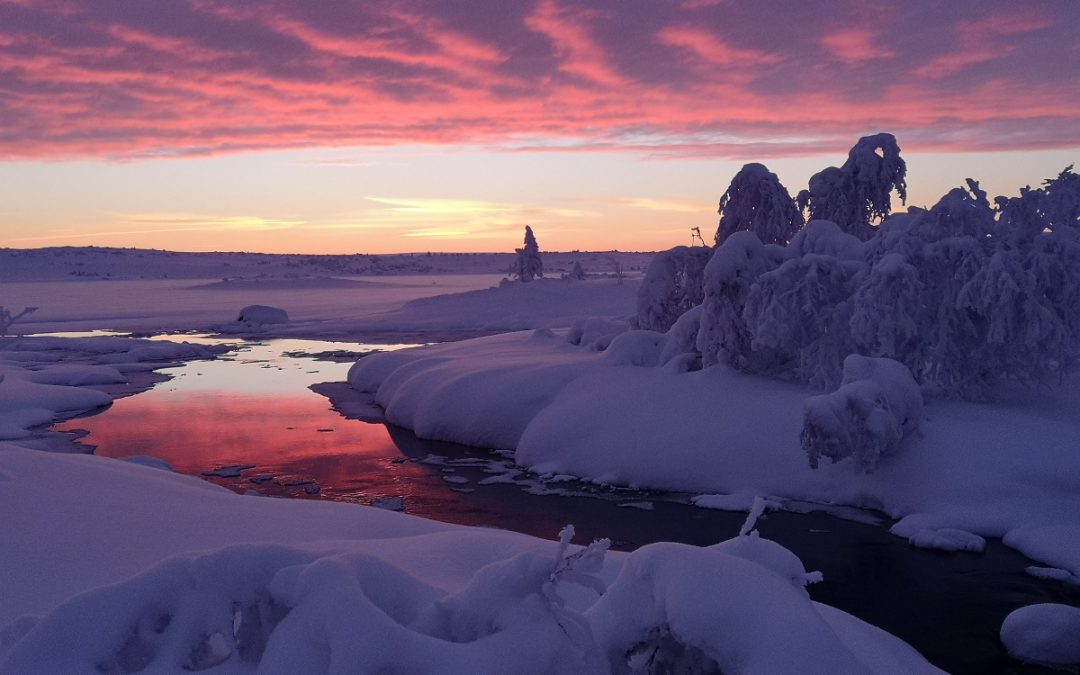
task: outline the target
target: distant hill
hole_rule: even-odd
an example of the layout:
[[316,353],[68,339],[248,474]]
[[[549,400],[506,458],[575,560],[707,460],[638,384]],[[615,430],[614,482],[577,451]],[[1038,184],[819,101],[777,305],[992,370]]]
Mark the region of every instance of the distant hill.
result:
[[[508,272],[514,259],[514,253],[429,253],[325,255],[277,254],[218,252],[202,253],[139,249],[88,247],[56,247],[35,249],[0,249],[0,282],[139,279],[219,279],[226,280],[259,278],[288,279],[363,276],[444,274],[499,274]],[[641,273],[654,253],[596,252],[542,252],[545,273],[551,277],[569,271],[577,261],[588,274],[613,274],[616,260],[625,274]]]

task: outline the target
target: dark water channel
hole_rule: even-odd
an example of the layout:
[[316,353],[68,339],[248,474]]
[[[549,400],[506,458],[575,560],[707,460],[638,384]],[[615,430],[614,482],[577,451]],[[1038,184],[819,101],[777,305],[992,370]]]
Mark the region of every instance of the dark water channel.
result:
[[[144,393],[120,400],[100,415],[68,421],[53,428],[81,437],[79,442],[95,453],[108,456],[152,455],[170,463],[176,471],[197,475],[240,492],[366,503],[446,522],[502,528],[551,539],[565,523],[573,523],[581,540],[609,536],[615,549],[630,550],[658,540],[707,545],[736,535],[746,514],[697,508],[685,502],[687,495],[608,489],[572,481],[557,482],[521,472],[504,456],[479,449],[420,439],[405,429],[343,418],[326,398],[307,389],[310,384],[343,380],[350,364],[341,353],[396,347],[279,339],[247,346],[218,360],[193,362],[163,372],[173,377]],[[1023,571],[1032,561],[992,539],[983,554],[946,553],[916,549],[888,533],[888,521],[871,512],[814,510],[810,505],[789,504],[791,510],[771,512],[757,524],[760,533],[794,551],[810,569],[823,571],[826,580],[811,587],[811,597],[849,612],[909,642],[934,664],[953,673],[1048,673],[1053,671],[1017,663],[1007,657],[997,637],[1001,622],[1012,609],[1038,602],[1080,603],[1080,589],[1030,577]],[[339,360],[320,359],[335,351]]]

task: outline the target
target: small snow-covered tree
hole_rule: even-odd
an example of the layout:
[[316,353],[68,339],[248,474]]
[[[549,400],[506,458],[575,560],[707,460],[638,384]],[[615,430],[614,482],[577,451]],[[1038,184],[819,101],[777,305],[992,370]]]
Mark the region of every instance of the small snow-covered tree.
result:
[[566,278],[573,280],[582,280],[586,279],[586,274],[579,261],[575,261],[570,272],[568,273]]
[[882,458],[895,453],[904,437],[918,429],[922,417],[923,399],[920,390],[909,370],[903,364],[890,359],[865,357],[853,353],[844,360],[842,385],[834,392],[807,399],[804,410],[804,423],[801,440],[812,468],[816,469],[822,456],[836,462],[851,457],[858,471],[872,472]]
[[714,251],[710,248],[678,246],[657,254],[650,263],[637,295],[637,317],[638,327],[663,333],[668,331],[680,315],[703,301],[703,277],[705,266]]
[[720,199],[718,212],[721,216],[715,238],[716,245],[720,245],[735,232],[744,230],[753,231],[761,241],[767,244],[786,244],[804,223],[802,214],[777,176],[761,164],[753,163],[746,165],[737,173]]
[[515,249],[517,256],[515,274],[520,281],[529,282],[536,278],[543,278],[543,266],[537,241],[530,226],[525,226],[524,247]]
[[846,231],[862,239],[868,238],[873,233],[872,222],[886,218],[891,213],[891,194],[895,189],[902,202],[906,202],[906,164],[900,155],[900,149],[894,136],[886,132],[861,138],[849,152],[847,160],[841,167],[829,167],[811,177],[808,188],[800,192],[797,198],[798,206],[809,212],[808,219],[820,219],[833,221]]

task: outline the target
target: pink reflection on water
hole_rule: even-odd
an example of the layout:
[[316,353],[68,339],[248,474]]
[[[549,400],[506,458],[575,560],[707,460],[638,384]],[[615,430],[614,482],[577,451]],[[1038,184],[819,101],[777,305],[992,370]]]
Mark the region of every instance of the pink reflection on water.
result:
[[[237,477],[207,477],[211,481],[241,492],[253,489],[265,494],[323,498],[368,503],[383,497],[404,496],[407,500],[420,499],[409,512],[429,511],[420,504],[451,498],[436,468],[405,461],[384,426],[347,420],[332,412],[326,399],[305,390],[291,395],[249,394],[215,391],[156,391],[117,401],[111,409],[98,416],[68,421],[54,427],[62,431],[84,430],[89,432],[82,442],[95,448],[95,454],[111,457],[151,455],[169,462],[177,472],[195,475],[232,465],[255,465]],[[304,488],[312,481],[321,488],[318,494],[308,494]]]

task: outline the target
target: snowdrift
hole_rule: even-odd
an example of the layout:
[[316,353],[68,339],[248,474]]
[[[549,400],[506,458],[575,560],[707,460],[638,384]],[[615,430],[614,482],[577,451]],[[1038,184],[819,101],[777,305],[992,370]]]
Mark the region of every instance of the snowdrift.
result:
[[[450,526],[359,505],[241,496],[188,477],[98,457],[42,453],[0,445],[0,474],[12,489],[0,492],[0,507],[9,515],[0,525],[7,546],[0,553],[5,604],[0,610],[0,673],[106,672],[292,672],[591,673],[625,672],[647,661],[744,673],[939,673],[906,644],[838,610],[811,601],[803,587],[812,576],[791,552],[752,533],[706,548],[662,543],[629,554],[607,553],[604,541],[585,548],[569,546],[570,528],[558,544],[506,532]],[[72,539],[90,532],[77,561],[66,555]]]

